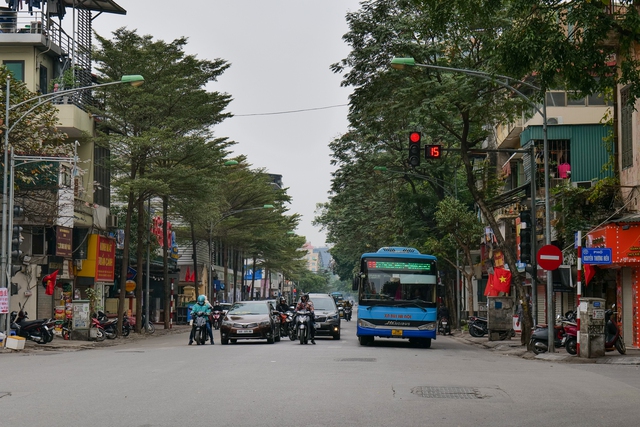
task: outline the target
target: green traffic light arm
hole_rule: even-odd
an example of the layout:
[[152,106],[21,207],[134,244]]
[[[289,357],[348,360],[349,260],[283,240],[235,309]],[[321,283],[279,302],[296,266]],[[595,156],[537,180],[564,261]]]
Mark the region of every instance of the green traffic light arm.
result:
[[422,175],[416,173],[412,173],[400,171],[389,169],[384,166],[374,166],[374,170],[394,173],[411,176],[425,180],[430,182],[444,190],[449,196],[456,197],[452,192],[437,181],[446,182],[446,181],[433,177]]

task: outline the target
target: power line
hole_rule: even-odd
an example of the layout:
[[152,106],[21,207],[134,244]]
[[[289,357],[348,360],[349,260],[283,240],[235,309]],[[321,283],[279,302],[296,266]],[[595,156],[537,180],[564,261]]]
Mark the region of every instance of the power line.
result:
[[339,104],[337,105],[328,106],[322,107],[310,108],[306,109],[292,110],[277,112],[262,113],[244,114],[239,114],[232,116],[235,117],[261,116],[287,114],[303,112],[321,110],[340,107],[348,106],[350,104]]

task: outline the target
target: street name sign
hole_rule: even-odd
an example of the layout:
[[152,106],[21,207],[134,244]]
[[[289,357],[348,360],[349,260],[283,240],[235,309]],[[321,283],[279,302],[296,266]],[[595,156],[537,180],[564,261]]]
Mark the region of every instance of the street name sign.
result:
[[582,264],[612,264],[612,248],[582,248]]

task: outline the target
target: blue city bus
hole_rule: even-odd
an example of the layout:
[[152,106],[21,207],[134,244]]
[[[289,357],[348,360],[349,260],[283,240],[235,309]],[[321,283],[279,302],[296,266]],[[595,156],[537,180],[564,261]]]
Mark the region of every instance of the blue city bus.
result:
[[426,348],[430,348],[432,339],[436,339],[437,323],[436,289],[438,276],[435,256],[422,254],[416,248],[400,247],[384,247],[375,252],[361,255],[359,272],[354,279],[353,290],[358,292],[357,335],[361,345],[372,345],[375,337],[407,339],[411,342]]

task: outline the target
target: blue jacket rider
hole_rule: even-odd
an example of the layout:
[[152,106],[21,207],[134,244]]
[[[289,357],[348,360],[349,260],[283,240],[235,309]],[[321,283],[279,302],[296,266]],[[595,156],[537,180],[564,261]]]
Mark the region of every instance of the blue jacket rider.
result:
[[[205,295],[199,295],[197,299],[197,303],[192,308],[191,315],[192,319],[196,317],[198,313],[202,313],[207,319],[206,325],[208,334],[210,338],[212,346],[214,344],[211,326],[210,322],[208,320],[209,316],[211,313],[211,304],[206,303],[206,299]],[[188,344],[192,346],[194,336],[195,328],[195,324],[194,324],[191,331]]]

